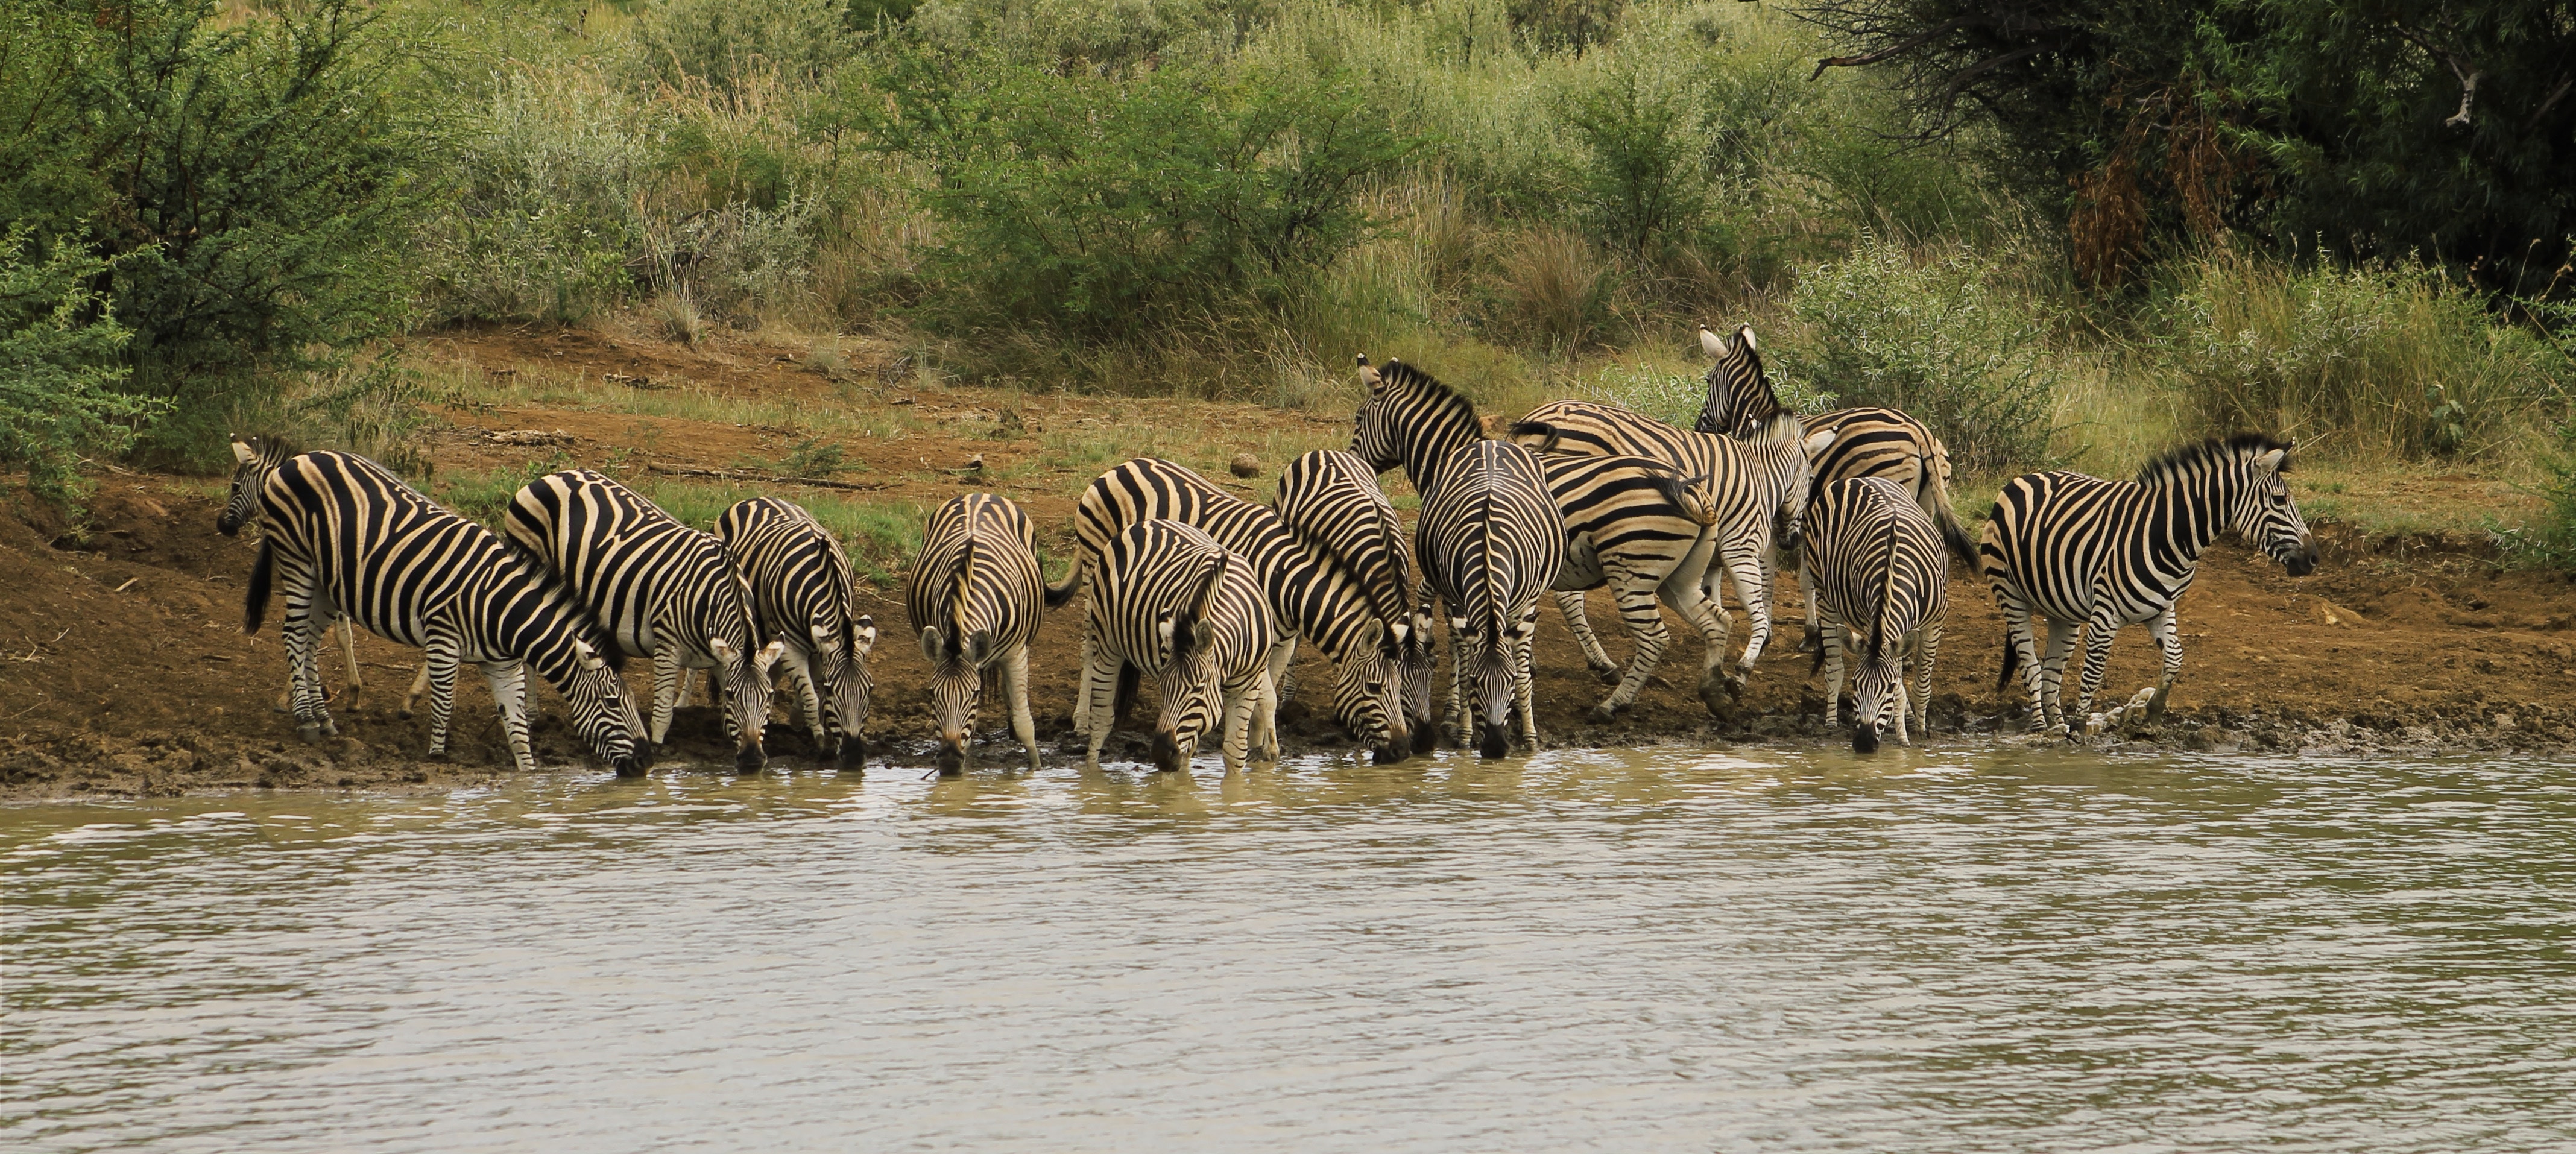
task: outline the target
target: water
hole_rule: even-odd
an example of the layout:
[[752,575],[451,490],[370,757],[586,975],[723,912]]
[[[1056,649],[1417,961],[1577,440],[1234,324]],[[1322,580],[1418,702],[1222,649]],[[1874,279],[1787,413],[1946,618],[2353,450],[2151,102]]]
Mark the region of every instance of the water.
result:
[[1048,773],[1035,779],[664,774],[642,784],[568,773],[440,796],[254,796],[0,809],[6,1020],[0,1039],[0,1144],[12,1150],[1560,1150],[2576,1150],[2576,965],[2568,951],[2576,881],[2576,765],[2123,759],[1962,749],[1927,753],[1557,753],[1502,765],[1310,763],[1248,776]]

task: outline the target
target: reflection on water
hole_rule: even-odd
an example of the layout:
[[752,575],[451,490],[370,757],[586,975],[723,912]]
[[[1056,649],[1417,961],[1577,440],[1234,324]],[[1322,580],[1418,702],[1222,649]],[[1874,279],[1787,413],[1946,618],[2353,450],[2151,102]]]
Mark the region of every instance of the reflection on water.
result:
[[972,777],[663,775],[637,784],[569,774],[441,796],[224,798],[0,809],[6,1020],[0,1035],[0,1143],[19,1150],[891,1149],[1926,1149],[2563,1149],[2576,1142],[2576,965],[2568,951],[2576,860],[2576,791],[2568,764],[2137,760],[1978,751],[1561,753],[1497,764],[1311,762],[1253,775]]

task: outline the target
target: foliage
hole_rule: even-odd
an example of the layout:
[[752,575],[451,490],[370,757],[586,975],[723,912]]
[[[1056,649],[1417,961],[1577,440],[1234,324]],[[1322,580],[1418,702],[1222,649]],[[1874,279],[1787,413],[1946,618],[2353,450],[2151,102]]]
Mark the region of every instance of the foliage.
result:
[[837,0],[654,0],[637,26],[637,38],[643,63],[657,81],[673,86],[699,81],[729,99],[761,80],[782,77],[809,82],[818,81],[857,47],[857,32],[874,27],[877,6],[853,6]]
[[1872,238],[1843,260],[1804,270],[1788,305],[1805,329],[1804,339],[1787,345],[1780,360],[1787,377],[1836,396],[1846,406],[1878,405],[1900,409],[1925,422],[1943,438],[1959,468],[1984,474],[2040,464],[2049,441],[2056,379],[2045,355],[2048,317],[2038,302],[2001,284],[2003,268],[1964,246],[1940,257],[1918,260],[1898,243]]
[[153,417],[165,405],[120,391],[127,370],[120,358],[131,336],[91,286],[110,272],[109,262],[57,244],[51,257],[40,262],[28,256],[35,247],[28,228],[20,225],[0,240],[0,464],[25,469],[30,489],[39,496],[64,504],[76,503],[88,486],[76,469],[85,454],[118,454],[132,442],[135,428]]

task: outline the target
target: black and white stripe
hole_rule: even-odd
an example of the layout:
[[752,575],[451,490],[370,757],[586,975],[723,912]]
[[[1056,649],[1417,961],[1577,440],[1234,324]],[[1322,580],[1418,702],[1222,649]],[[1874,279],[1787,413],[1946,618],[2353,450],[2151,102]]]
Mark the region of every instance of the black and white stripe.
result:
[[[231,446],[236,462],[226,506],[217,520],[218,531],[227,537],[237,535],[242,527],[260,521],[260,499],[266,479],[281,463],[297,454],[281,437],[233,434]],[[343,703],[354,702],[365,687],[354,645],[355,624],[335,616],[327,605],[315,605],[312,609],[319,614],[317,632],[326,637],[337,624],[347,673],[342,696]],[[278,699],[278,712],[291,711],[292,684]]]
[[[1700,681],[1711,682],[1724,655],[1726,635],[1704,595],[1701,580],[1714,550],[1716,517],[1703,500],[1704,479],[1685,479],[1664,464],[1638,457],[1543,453],[1540,459],[1566,532],[1566,557],[1552,591],[1593,672],[1616,686],[1592,711],[1593,721],[1607,721],[1632,703],[1658,665],[1671,640],[1658,605],[1667,605],[1708,642]],[[1636,648],[1623,676],[1588,625],[1583,602],[1584,590],[1609,587]]]
[[863,765],[872,683],[868,657],[878,633],[871,616],[857,612],[852,566],[839,540],[806,510],[782,499],[757,498],[735,503],[719,518],[714,532],[749,586],[753,612],[761,635],[783,646],[771,672],[792,680],[798,709],[818,750],[834,755],[840,768],[855,769]]
[[526,670],[532,667],[567,699],[574,728],[624,777],[643,773],[652,753],[634,731],[634,708],[617,673],[623,652],[541,562],[488,530],[435,504],[374,462],[344,453],[312,452],[280,460],[260,487],[259,512],[265,528],[246,599],[244,628],[256,633],[275,585],[283,584],[286,601],[284,636],[299,734],[309,740],[338,733],[323,700],[315,660],[320,605],[396,643],[421,647],[433,699],[429,756],[443,757],[458,662],[476,662],[489,679],[516,767],[534,769],[526,722]]
[[[2314,571],[2319,552],[2283,480],[2291,444],[2248,433],[2179,449],[2147,465],[2133,481],[2111,481],[2071,472],[2028,473],[2005,485],[1979,547],[1981,568],[1993,588],[2008,629],[2000,689],[2019,668],[2031,697],[2032,726],[2058,733],[2086,714],[2102,679],[2114,634],[2125,624],[2144,622],[2163,651],[2163,672],[2146,717],[2159,720],[2181,666],[2181,643],[2174,627],[2174,606],[2192,582],[2200,554],[2220,532],[2233,529],[2299,577]],[[2079,698],[2071,714],[2061,709],[2064,666],[2079,627],[2085,630],[2085,659]],[[2035,649],[2033,614],[2049,619],[2046,653]]]
[[1185,767],[1204,733],[1221,726],[1224,763],[1229,772],[1250,761],[1273,762],[1278,758],[1270,655],[1278,640],[1263,583],[1249,560],[1226,549],[1196,525],[1151,518],[1122,528],[1084,566],[1090,586],[1083,677],[1076,717],[1090,741],[1085,765],[1096,769],[1105,740],[1128,704],[1139,675],[1153,677],[1162,701],[1153,744],[1153,761],[1160,772]]
[[624,651],[653,658],[656,694],[649,733],[657,744],[665,740],[685,669],[717,669],[728,736],[737,743],[736,769],[748,774],[764,766],[763,734],[770,705],[769,667],[784,648],[777,642],[758,645],[749,588],[716,536],[692,529],[604,473],[570,469],[537,478],[517,493],[505,517],[508,534],[539,556],[562,577]]
[[1565,528],[1537,456],[1517,444],[1479,439],[1456,448],[1436,469],[1439,479],[1425,495],[1415,543],[1423,574],[1450,617],[1452,649],[1450,708],[1453,725],[1462,684],[1473,682],[1473,737],[1480,755],[1497,758],[1508,752],[1516,710],[1520,740],[1534,749],[1538,740],[1531,655],[1539,596],[1554,584],[1565,559]]
[[1274,690],[1301,639],[1311,641],[1335,668],[1333,717],[1384,762],[1401,761],[1410,754],[1410,736],[1398,697],[1397,638],[1384,627],[1363,585],[1331,553],[1309,553],[1275,511],[1227,493],[1186,467],[1153,458],[1138,458],[1106,471],[1086,488],[1077,506],[1076,530],[1083,552],[1064,588],[1050,592],[1050,602],[1062,602],[1083,579],[1083,569],[1101,557],[1110,539],[1129,525],[1155,518],[1193,524],[1255,567],[1269,601],[1277,634],[1270,669]]
[[1703,596],[1725,639],[1733,625],[1721,603],[1718,581],[1730,577],[1751,622],[1746,647],[1735,668],[1699,686],[1711,709],[1721,708],[1720,693],[1738,695],[1763,651],[1773,626],[1768,564],[1774,549],[1796,550],[1809,488],[1809,458],[1829,445],[1832,434],[1805,434],[1794,415],[1781,413],[1755,438],[1744,440],[1686,430],[1614,405],[1580,401],[1557,401],[1540,406],[1511,427],[1512,436],[1526,444],[1544,444],[1559,452],[1636,456],[1662,463],[1691,479],[1705,478],[1704,500],[1715,517],[1713,556],[1702,574]]
[[973,493],[951,498],[930,516],[907,587],[908,616],[932,669],[930,692],[939,741],[936,766],[944,776],[963,773],[985,678],[998,673],[1007,699],[1013,735],[1023,744],[1031,772],[1042,768],[1028,696],[1029,645],[1037,632],[1046,591],[1028,517],[1015,503],[993,494]]
[[[1826,697],[1829,722],[1840,724],[1840,695],[1847,653],[1858,656],[1852,675],[1854,748],[1871,753],[1891,728],[1899,742],[1910,745],[1914,732],[1927,732],[1930,681],[1945,617],[1949,557],[1937,527],[1904,487],[1883,477],[1844,478],[1820,487],[1808,511],[1801,570],[1812,579],[1826,633],[1815,660],[1828,667]],[[1904,667],[1911,660],[1917,686],[1909,693]]]
[[[1393,647],[1398,699],[1415,754],[1428,753],[1436,748],[1440,728],[1431,710],[1431,688],[1437,661],[1430,606],[1416,598],[1411,553],[1395,509],[1377,484],[1375,471],[1354,454],[1336,450],[1314,450],[1296,457],[1284,467],[1271,505],[1311,555],[1330,554],[1358,580]],[[1289,695],[1283,679],[1281,694]]]

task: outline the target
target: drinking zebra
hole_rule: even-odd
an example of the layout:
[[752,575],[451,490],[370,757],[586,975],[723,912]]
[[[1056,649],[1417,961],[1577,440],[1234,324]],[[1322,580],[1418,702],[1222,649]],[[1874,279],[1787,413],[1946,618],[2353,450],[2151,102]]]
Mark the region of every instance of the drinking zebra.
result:
[[[267,478],[281,463],[297,454],[281,437],[232,435],[231,446],[236,462],[227,503],[217,520],[218,532],[228,537],[237,535],[242,527],[259,519],[261,492]],[[336,616],[327,604],[314,607],[323,614],[316,632],[326,638],[337,624],[347,673],[342,700],[353,703],[364,688],[354,644],[355,623]],[[281,694],[276,705],[279,712],[291,711],[292,686]]]
[[[1826,630],[1814,661],[1827,667],[1826,699],[1829,724],[1841,724],[1840,698],[1847,652],[1859,655],[1852,676],[1854,749],[1874,753],[1883,734],[1892,729],[1901,744],[1911,744],[1913,732],[1928,732],[1928,699],[1946,608],[1948,556],[1937,527],[1904,487],[1883,477],[1844,478],[1820,487],[1807,513],[1801,572],[1812,578]],[[1917,687],[1909,694],[1903,672],[1909,658],[1914,666]]]
[[517,492],[506,515],[506,531],[556,570],[623,650],[653,658],[656,692],[649,734],[657,745],[666,739],[684,668],[719,669],[727,737],[737,742],[736,771],[755,774],[765,763],[763,740],[771,693],[767,670],[784,649],[776,640],[760,646],[752,615],[750,589],[715,536],[692,529],[609,476],[590,470],[570,470],[539,477]]
[[[719,518],[714,533],[748,584],[753,612],[761,634],[782,646],[772,671],[792,680],[799,712],[818,751],[834,755],[841,769],[858,769],[866,759],[864,733],[873,685],[868,657],[878,634],[871,616],[857,612],[851,562],[839,541],[804,508],[776,498],[757,498],[735,503]],[[680,694],[685,700],[687,675]]]
[[622,777],[643,774],[652,755],[633,730],[634,708],[617,673],[624,654],[539,560],[475,523],[438,506],[374,462],[343,452],[309,452],[279,460],[259,487],[259,514],[265,526],[245,602],[245,630],[256,634],[276,584],[285,587],[284,645],[299,736],[309,741],[338,732],[323,700],[315,660],[317,604],[396,643],[421,647],[432,696],[431,758],[444,757],[457,664],[475,661],[488,678],[516,768],[534,769],[526,717],[526,669],[532,666],[569,702],[572,725]]
[[[1795,552],[1810,484],[1809,459],[1833,443],[1834,433],[1805,434],[1794,414],[1779,413],[1755,438],[1744,440],[1686,430],[1614,405],[1562,400],[1539,406],[1510,428],[1521,442],[1549,444],[1558,452],[1639,456],[1672,467],[1688,478],[1706,478],[1705,500],[1714,516],[1712,556],[1701,577],[1703,599],[1719,626],[1720,641],[1731,636],[1732,622],[1722,605],[1718,582],[1729,577],[1751,623],[1745,649],[1735,669],[1703,681],[1699,690],[1712,711],[1723,710],[1722,694],[1738,696],[1767,643],[1772,626],[1770,579],[1766,564],[1775,549]],[[1569,614],[1582,612],[1579,602],[1569,607]]]
[[[2123,624],[2144,622],[2163,651],[2163,673],[2146,714],[2150,724],[2160,720],[2181,666],[2182,647],[2174,626],[2174,606],[2193,580],[2199,556],[2221,530],[2234,529],[2297,577],[2313,572],[2320,554],[2285,485],[2291,444],[2255,433],[2179,448],[2146,465],[2133,481],[2112,481],[2070,472],[2028,473],[2006,484],[1982,537],[1979,560],[2005,619],[2007,637],[1999,691],[2019,668],[2031,696],[2031,724],[2059,733],[2086,713],[2103,677],[2112,640]],[[2079,697],[2071,716],[2060,708],[2064,667],[2079,626],[2085,630],[2085,658]],[[2035,651],[2032,613],[2049,618],[2046,653]]]
[[[1282,470],[1272,506],[1310,554],[1330,554],[1357,578],[1387,636],[1393,638],[1398,700],[1416,754],[1427,754],[1437,747],[1440,728],[1429,707],[1437,657],[1428,604],[1417,601],[1410,552],[1395,510],[1377,484],[1375,472],[1353,454],[1336,450],[1313,450],[1294,459]],[[1284,698],[1290,694],[1284,677],[1278,689]]]
[[[1273,690],[1286,671],[1300,638],[1313,642],[1335,668],[1334,717],[1382,763],[1400,762],[1410,755],[1410,735],[1397,693],[1398,637],[1383,626],[1360,582],[1331,553],[1309,553],[1272,509],[1235,497],[1182,465],[1140,457],[1105,472],[1088,486],[1077,504],[1076,529],[1083,551],[1065,585],[1049,592],[1050,603],[1066,601],[1118,531],[1147,519],[1168,519],[1195,525],[1253,565],[1271,607],[1275,648],[1269,659]],[[1092,637],[1085,632],[1086,666]]]
[[1007,698],[1013,735],[1023,744],[1031,773],[1042,768],[1027,691],[1029,646],[1037,631],[1046,588],[1034,548],[1031,520],[1015,503],[996,495],[974,493],[951,498],[930,516],[907,587],[908,616],[932,669],[930,693],[940,743],[935,765],[944,777],[962,774],[986,675],[998,672]]
[[1140,675],[1153,677],[1162,702],[1151,754],[1158,772],[1184,768],[1205,732],[1220,725],[1225,766],[1231,772],[1249,761],[1276,761],[1275,692],[1268,658],[1277,641],[1268,597],[1252,564],[1194,525],[1150,518],[1119,530],[1085,568],[1091,588],[1078,719],[1089,738],[1086,766],[1095,769],[1109,732],[1125,712]]
[[1474,683],[1473,738],[1481,757],[1501,757],[1508,751],[1515,709],[1520,739],[1534,750],[1538,740],[1531,655],[1539,596],[1553,584],[1565,559],[1565,527],[1537,457],[1519,444],[1480,439],[1457,448],[1439,469],[1440,479],[1424,496],[1416,543],[1422,571],[1451,618],[1452,664],[1448,716],[1454,726],[1463,682]]

